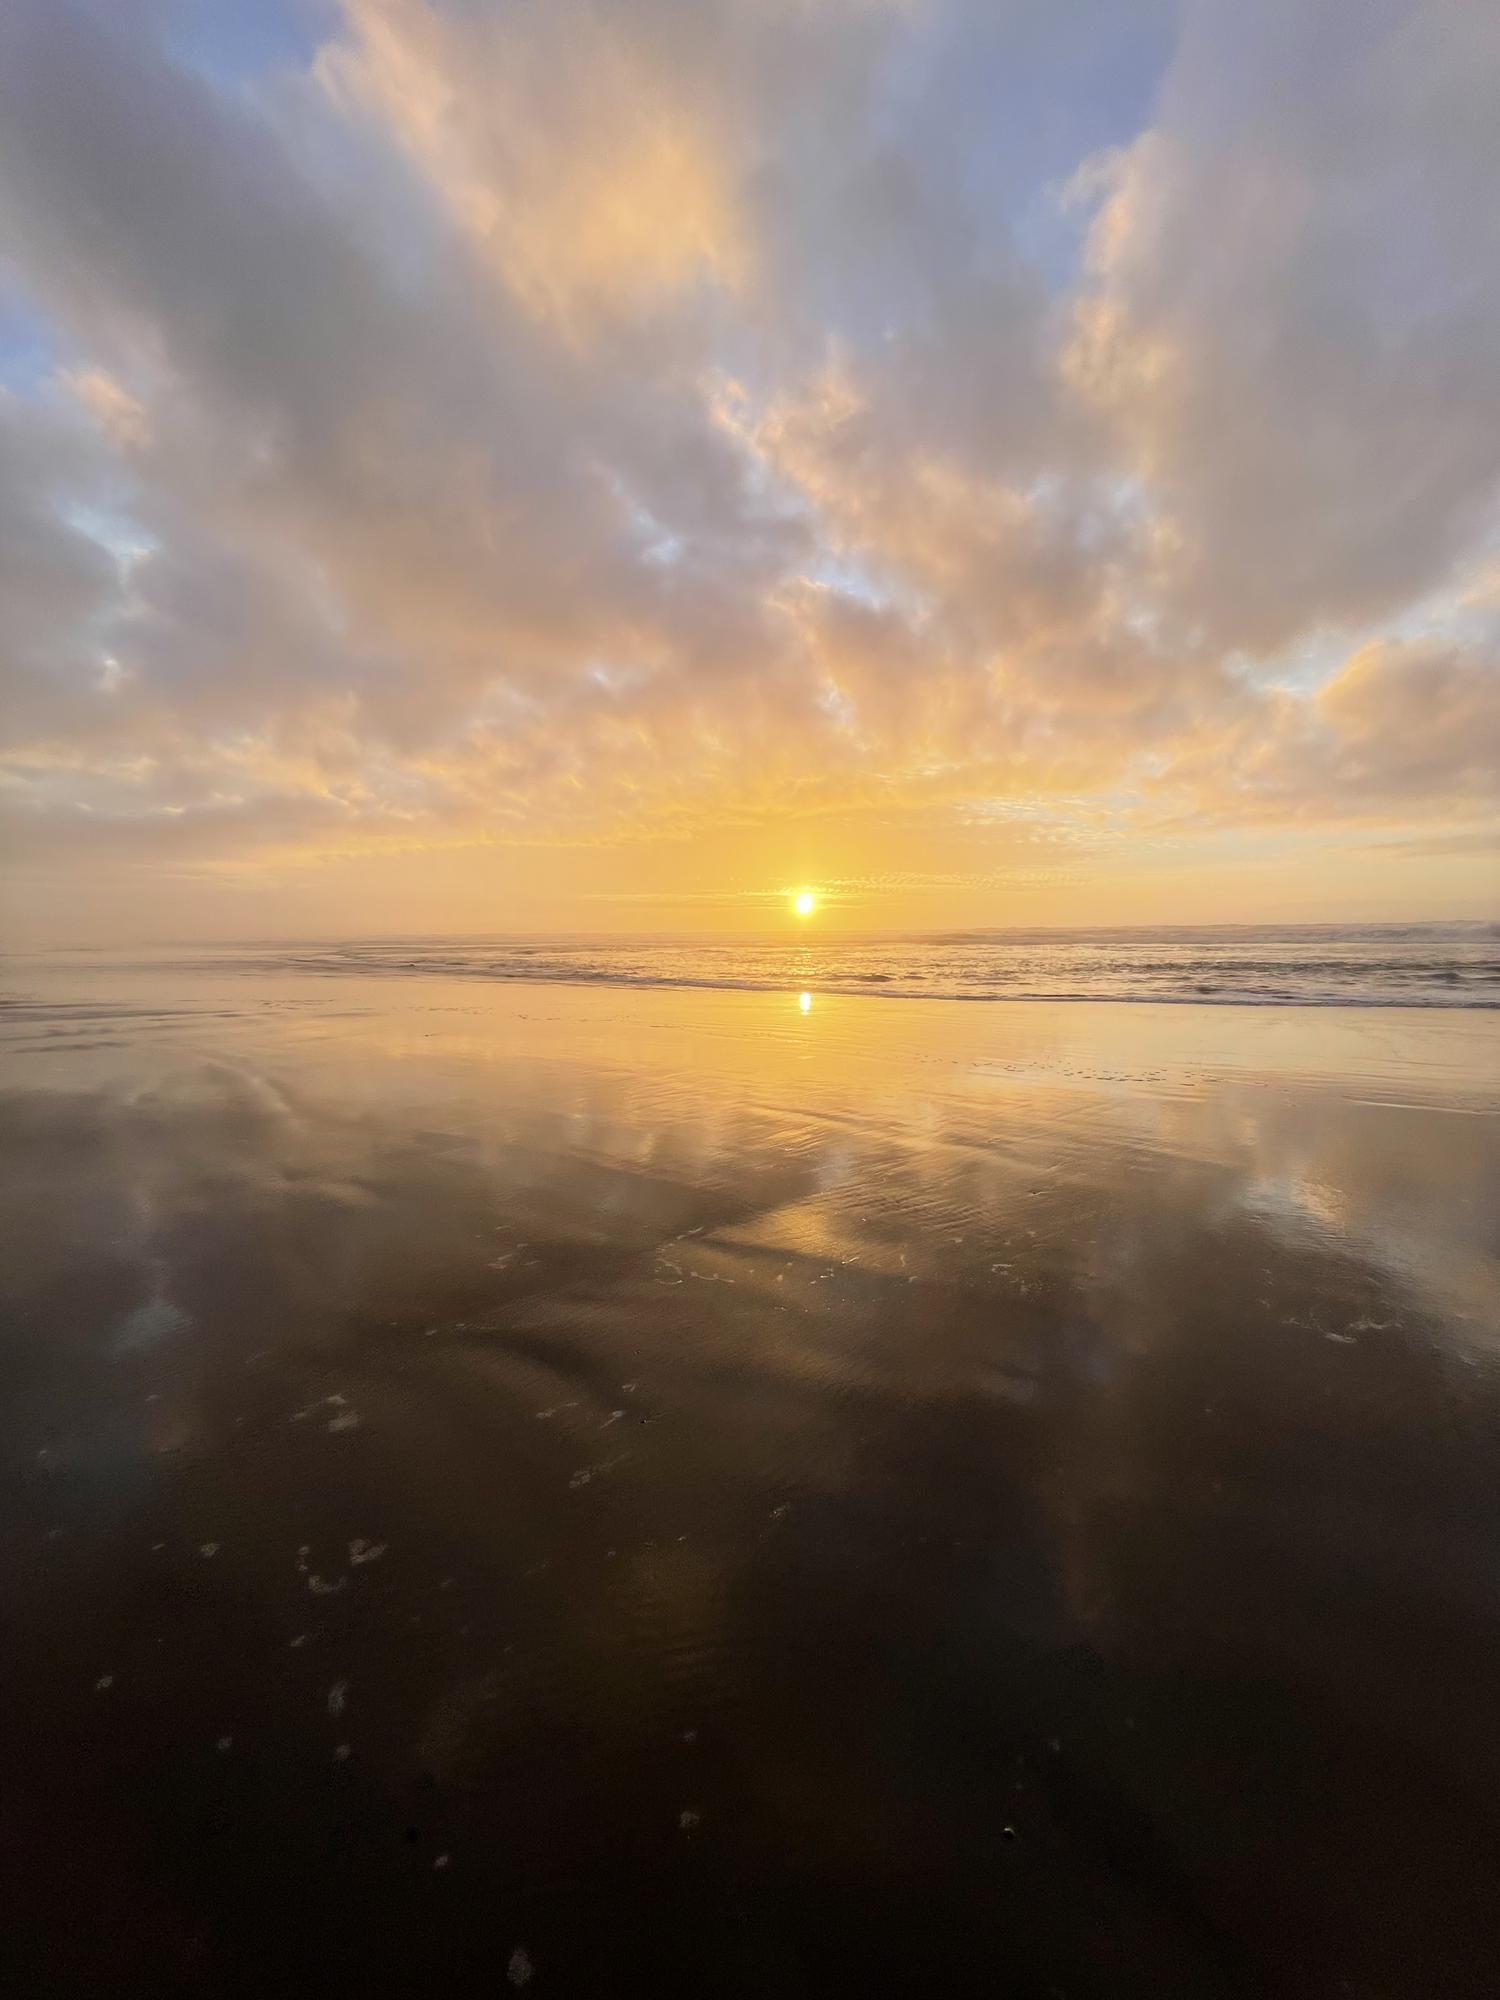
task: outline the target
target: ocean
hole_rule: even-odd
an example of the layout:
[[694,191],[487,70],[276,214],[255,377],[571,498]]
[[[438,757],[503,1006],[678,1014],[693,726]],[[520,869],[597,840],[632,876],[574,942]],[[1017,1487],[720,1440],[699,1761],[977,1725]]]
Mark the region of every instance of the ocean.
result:
[[[918,935],[800,935],[787,941],[612,937],[375,939],[349,942],[261,942],[177,951],[163,946],[148,962],[158,968],[288,973],[456,976],[494,981],[879,995],[888,998],[1142,1002],[1256,1006],[1494,1008],[1500,1005],[1500,923],[978,930]],[[12,982],[24,976],[12,960]]]

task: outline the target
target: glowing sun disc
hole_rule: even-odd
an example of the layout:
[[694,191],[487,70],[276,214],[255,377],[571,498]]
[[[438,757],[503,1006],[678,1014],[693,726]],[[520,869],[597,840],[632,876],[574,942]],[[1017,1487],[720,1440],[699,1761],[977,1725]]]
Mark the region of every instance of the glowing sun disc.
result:
[[804,889],[796,893],[793,899],[793,909],[795,914],[800,917],[806,917],[812,914],[816,906],[816,899],[812,891]]

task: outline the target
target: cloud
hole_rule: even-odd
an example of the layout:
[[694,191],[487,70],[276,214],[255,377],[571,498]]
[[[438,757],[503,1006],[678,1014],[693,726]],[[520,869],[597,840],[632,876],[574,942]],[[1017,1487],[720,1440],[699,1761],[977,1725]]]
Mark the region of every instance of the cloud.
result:
[[112,444],[122,449],[147,445],[150,437],[149,419],[142,403],[103,369],[96,367],[81,367],[64,372],[63,383]]
[[1268,696],[1216,742],[1193,745],[1163,777],[1162,794],[1186,793],[1199,810],[1221,819],[1295,824],[1328,819],[1358,821],[1418,816],[1438,798],[1446,815],[1462,818],[1492,812],[1500,793],[1500,705],[1496,699],[1500,652],[1472,656],[1432,641],[1374,642],[1357,650],[1310,699],[1279,693]]
[[1423,859],[1442,858],[1478,858],[1486,860],[1500,860],[1500,826],[1467,827],[1448,832],[1427,833],[1396,840],[1372,843],[1376,851]]
[[[348,0],[309,64],[230,86],[173,57],[172,8],[13,0],[0,21],[0,256],[55,346],[51,372],[0,400],[0,814],[33,865],[76,871],[89,853],[148,865],[492,843],[608,841],[884,810],[955,827],[1050,824],[1061,852],[1088,827],[1361,823],[1485,817],[1497,795],[1493,571],[1500,371],[1500,228],[1493,206],[1500,35],[1483,8],[1397,5],[1135,8],[865,0],[713,0],[486,10],[455,0]],[[1323,683],[1291,687],[1278,662],[1315,641],[1332,661]],[[1413,639],[1401,621],[1449,602],[1451,631]]]
[[661,25],[647,8],[632,15],[567,2],[538,13],[521,34],[503,14],[468,10],[441,11],[410,0],[351,0],[345,11],[349,37],[324,49],[317,73],[336,103],[372,113],[412,157],[462,231],[525,307],[580,339],[596,316],[642,311],[704,283],[736,290],[747,280],[746,235],[708,96],[682,87],[663,55]]
[[1181,535],[1178,586],[1184,604],[1220,644],[1263,650],[1320,620],[1355,624],[1390,613],[1449,573],[1493,516],[1497,471],[1492,429],[1500,392],[1500,214],[1492,198],[1500,157],[1493,103],[1500,76],[1500,17],[1459,0],[1342,0],[1334,6],[1201,0],[1189,7],[1152,127],[1094,169],[1103,198],[1088,243],[1092,277],[1080,294],[1065,365],[1078,388],[1112,423],[1127,463]]

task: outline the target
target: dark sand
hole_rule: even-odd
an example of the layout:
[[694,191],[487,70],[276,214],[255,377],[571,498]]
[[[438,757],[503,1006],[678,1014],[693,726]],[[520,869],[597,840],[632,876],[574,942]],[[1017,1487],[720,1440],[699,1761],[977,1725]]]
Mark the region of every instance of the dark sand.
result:
[[0,1828],[6,1992],[37,1994],[889,1995],[1492,1995],[1500,1984],[1500,1309],[1500,1031],[1495,1016],[885,1002],[770,996],[90,973],[6,1023],[0,1446],[4,1632]]

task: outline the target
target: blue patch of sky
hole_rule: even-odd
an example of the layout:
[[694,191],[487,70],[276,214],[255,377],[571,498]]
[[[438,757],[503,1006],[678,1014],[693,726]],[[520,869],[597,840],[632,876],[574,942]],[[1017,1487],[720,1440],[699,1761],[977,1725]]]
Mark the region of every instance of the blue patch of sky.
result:
[[1469,650],[1491,642],[1497,626],[1496,605],[1482,594],[1470,594],[1461,581],[1424,596],[1387,619],[1359,627],[1323,626],[1298,636],[1290,645],[1270,655],[1256,656],[1236,651],[1224,663],[1233,675],[1258,687],[1279,689],[1304,696],[1314,694],[1337,676],[1355,652],[1371,644],[1407,645],[1425,642]]
[[1347,659],[1353,642],[1347,628],[1323,627],[1299,635],[1291,644],[1271,654],[1258,656],[1237,650],[1225,657],[1225,668],[1233,678],[1263,689],[1278,689],[1302,695],[1314,693],[1334,677]]
[[53,389],[56,370],[66,358],[58,332],[42,311],[20,294],[5,288],[0,279],[0,388],[28,401],[42,400]]
[[862,137],[828,157],[817,134],[800,133],[784,147],[779,164],[788,183],[801,191],[797,223],[779,246],[799,295],[817,321],[857,351],[936,333],[954,309],[975,310],[979,288],[1022,281],[1056,297],[1076,284],[1088,205],[1066,206],[1059,193],[1085,160],[1130,143],[1151,122],[1156,96],[1175,43],[1176,0],[1013,0],[974,0],[917,14],[890,42]]
[[1123,7],[1118,0],[1080,0],[1074,5],[971,6],[939,14],[925,62],[904,91],[903,139],[918,158],[952,160],[955,187],[976,227],[975,256],[982,261],[989,237],[1009,241],[1049,289],[1061,292],[1074,282],[1087,209],[1064,207],[1058,193],[1085,160],[1130,143],[1150,124],[1160,82],[1172,55],[1177,30],[1175,6],[1164,0]]
[[305,67],[336,25],[337,10],[332,0],[179,0],[170,12],[164,42],[175,59],[225,88],[250,85],[289,68]]
[[894,602],[894,592],[881,583],[858,561],[848,556],[826,553],[803,565],[802,572],[805,579],[821,587],[858,601],[872,609],[881,610],[888,608]]
[[1402,609],[1385,624],[1380,635],[1399,643],[1428,641],[1470,648],[1493,644],[1500,621],[1500,607],[1493,581],[1486,587],[1474,587],[1487,572],[1491,580],[1500,572],[1500,536],[1493,532],[1479,543],[1460,577]]
[[643,561],[657,567],[668,567],[680,561],[686,550],[685,538],[667,526],[645,503],[614,468],[604,468],[605,477],[627,517],[638,553]]
[[123,576],[160,546],[156,538],[144,528],[124,508],[97,501],[73,501],[60,510],[61,516],[69,525],[104,549],[112,558]]
[[664,531],[646,543],[641,552],[643,561],[657,567],[668,567],[678,562],[684,554],[686,544],[681,536],[668,531]]

